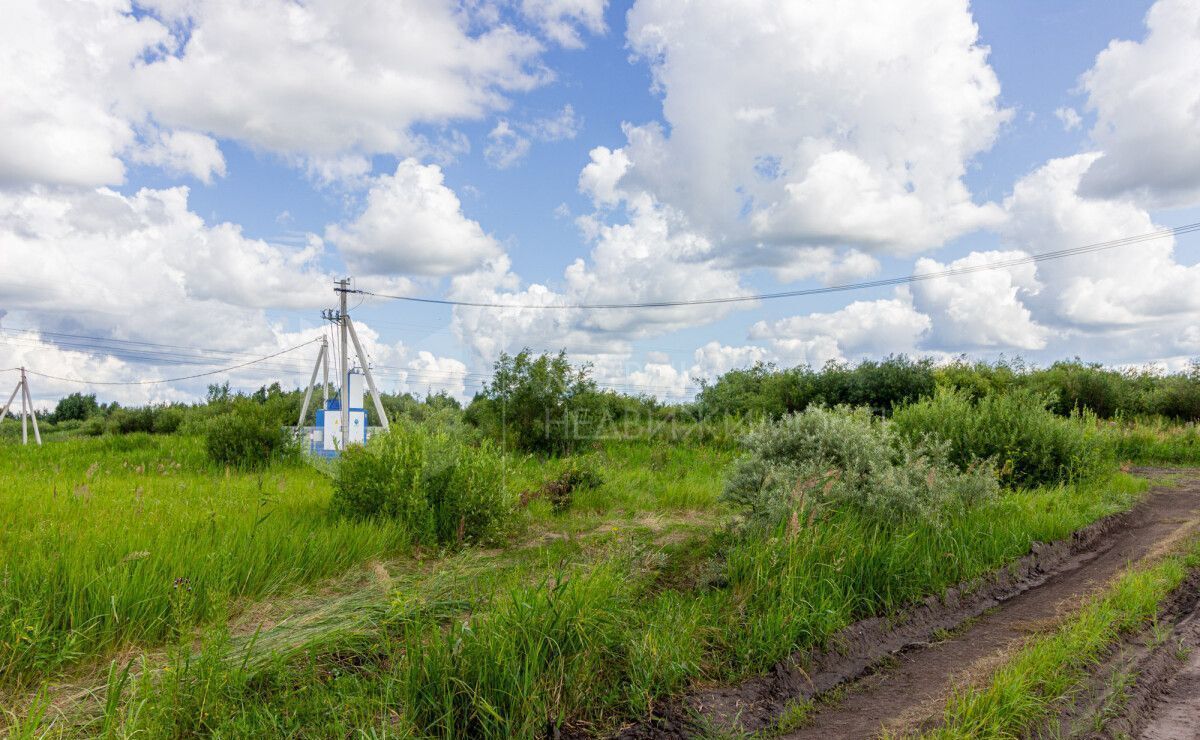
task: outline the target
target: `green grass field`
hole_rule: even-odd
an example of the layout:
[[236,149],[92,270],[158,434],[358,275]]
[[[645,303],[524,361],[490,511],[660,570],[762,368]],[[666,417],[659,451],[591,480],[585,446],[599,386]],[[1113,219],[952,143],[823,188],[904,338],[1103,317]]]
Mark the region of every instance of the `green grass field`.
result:
[[[4,559],[0,598],[0,680],[12,733],[34,736],[344,736],[361,730],[373,736],[538,737],[553,725],[601,733],[637,717],[697,681],[728,681],[761,672],[796,649],[820,644],[854,619],[887,612],[1023,555],[1034,541],[1054,540],[1097,518],[1129,506],[1145,484],[1120,474],[1076,485],[1011,491],[938,527],[915,522],[899,528],[870,523],[848,511],[766,537],[736,537],[727,528],[733,514],[717,501],[734,449],[687,442],[607,441],[585,452],[604,480],[557,511],[543,497],[529,496],[504,544],[452,552],[411,546],[403,530],[386,522],[338,520],[328,514],[331,480],[307,464],[276,464],[260,472],[229,471],[206,462],[199,440],[186,437],[135,435],[61,441],[39,448],[7,448],[0,464],[0,551]],[[572,461],[513,456],[503,472],[511,491],[536,491]]]

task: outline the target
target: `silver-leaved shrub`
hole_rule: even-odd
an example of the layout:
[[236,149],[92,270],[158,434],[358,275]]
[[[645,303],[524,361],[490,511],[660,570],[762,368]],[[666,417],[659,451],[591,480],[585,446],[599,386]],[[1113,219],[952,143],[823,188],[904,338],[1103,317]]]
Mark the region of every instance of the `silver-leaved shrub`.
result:
[[734,464],[722,498],[744,509],[749,523],[772,526],[787,520],[809,522],[834,510],[853,510],[862,516],[883,522],[899,522],[920,519],[937,525],[963,510],[999,493],[995,471],[986,463],[961,470],[949,462],[946,446],[933,443],[914,443],[898,435],[887,422],[873,417],[868,409],[814,407],[756,427],[744,438],[745,454]]

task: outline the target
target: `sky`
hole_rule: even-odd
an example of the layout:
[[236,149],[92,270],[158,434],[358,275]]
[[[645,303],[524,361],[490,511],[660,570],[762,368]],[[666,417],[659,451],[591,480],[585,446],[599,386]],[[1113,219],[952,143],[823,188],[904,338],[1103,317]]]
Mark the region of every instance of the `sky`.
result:
[[[903,353],[937,360],[1019,358],[1040,365],[1067,358],[1178,371],[1200,355],[1200,233],[1168,234],[1114,249],[1034,264],[1023,257],[1200,223],[1200,5],[1192,0],[1111,3],[1010,1],[526,0],[400,1],[8,0],[0,40],[0,386],[5,391],[26,366],[36,406],[46,407],[75,390],[128,404],[200,400],[214,381],[248,391],[275,380],[290,388],[307,382],[340,276],[367,293],[505,305],[501,308],[450,306],[351,294],[350,311],[382,389],[472,397],[502,352],[565,350],[605,387],[677,401],[692,398],[700,381],[757,362],[813,366]],[[780,299],[653,308],[582,309],[571,305],[687,301],[805,289],[997,264],[1004,266],[909,284]],[[212,372],[284,351],[276,357],[230,371]]]

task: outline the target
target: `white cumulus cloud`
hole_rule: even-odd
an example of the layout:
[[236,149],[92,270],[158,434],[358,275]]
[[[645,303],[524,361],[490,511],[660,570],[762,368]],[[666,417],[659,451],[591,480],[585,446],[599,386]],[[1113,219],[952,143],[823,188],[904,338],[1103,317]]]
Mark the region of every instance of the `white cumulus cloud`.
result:
[[547,37],[566,48],[578,49],[584,46],[580,28],[598,36],[606,32],[604,16],[607,0],[521,0],[521,13],[537,25]]
[[[1096,255],[1039,263],[1037,279],[1046,285],[1036,298],[1036,307],[1044,323],[1054,322],[1080,331],[1141,325],[1195,316],[1200,307],[1200,266],[1184,266],[1174,258],[1174,238],[1169,236],[1101,252]],[[1088,153],[1052,160],[1018,181],[1005,205],[1011,217],[1003,232],[1007,239],[1035,253],[1104,242],[1158,231],[1148,212],[1127,199],[1088,198],[1081,194],[1081,181],[1099,159],[1098,153]]]
[[81,191],[40,189],[18,192],[0,192],[0,304],[11,313],[35,316],[39,328],[76,327],[81,333],[232,350],[274,344],[275,331],[265,313],[267,309],[319,309],[331,300],[330,279],[315,262],[323,246],[315,236],[301,247],[288,247],[246,237],[238,226],[226,222],[210,226],[188,208],[188,189],[180,187],[163,190],[143,189],[128,197],[106,189]]
[[836,311],[796,316],[772,322],[758,322],[750,329],[750,339],[768,341],[777,360],[786,365],[807,364],[818,366],[831,359],[859,359],[897,353],[912,354],[923,336],[931,329],[930,318],[914,308],[911,298],[905,290],[899,290],[895,298],[869,301],[855,301]]
[[414,154],[428,145],[411,131],[415,124],[478,118],[506,105],[506,94],[535,88],[551,78],[540,62],[541,44],[506,24],[491,25],[478,33],[470,29],[472,19],[441,2],[396,3],[379,0],[357,4],[352,12],[335,0],[318,0],[301,4],[280,0],[247,4],[202,0],[188,3],[151,2],[146,5],[177,31],[172,48],[134,67],[130,96],[165,125],[204,132],[274,152],[320,156],[379,153]]
[[913,253],[1001,219],[997,206],[975,204],[962,179],[969,160],[989,147],[1010,113],[998,106],[999,85],[965,1],[940,0],[918,3],[724,2],[720,0],[683,4],[666,0],[640,0],[629,13],[628,41],[636,54],[649,62],[670,132],[657,123],[628,127],[624,173],[610,151],[597,149],[584,183],[602,203],[616,191],[647,192],[686,215],[695,230],[744,250],[743,260],[759,265],[790,261],[777,255],[802,246],[852,246],[863,250]]
[[1146,16],[1147,33],[1142,41],[1114,40],[1097,57],[1094,65],[1082,78],[1082,85],[1088,96],[1087,107],[1096,112],[1096,123],[1091,132],[1092,140],[1104,154],[1094,161],[1081,182],[1081,193],[1098,198],[1130,193],[1151,206],[1187,206],[1200,204],[1200,62],[1200,5],[1192,0],[1157,0]]
[[[1040,290],[1034,263],[1024,264],[920,281],[912,285],[914,305],[931,319],[931,344],[946,351],[957,352],[980,349],[1040,349],[1046,346],[1049,331],[1037,323],[1023,298]],[[975,252],[946,264],[927,258],[918,259],[914,274],[940,272],[947,269],[958,270],[1024,258],[1027,253],[1014,251]]]
[[436,165],[424,165],[410,158],[401,161],[392,175],[383,175],[374,179],[366,197],[366,208],[352,221],[343,225],[333,224],[326,229],[326,238],[337,246],[353,272],[377,275],[416,275],[439,276],[465,272],[500,254],[500,245],[476,222],[463,215],[460,202],[454,191],[445,185],[441,168]]
[[128,2],[121,0],[99,0],[87,3],[18,0],[4,5],[4,20],[0,25],[0,110],[0,186],[21,186],[31,183],[97,185],[121,183],[126,173],[122,157],[137,139],[129,116],[116,109],[114,91],[123,84],[129,63],[146,47],[164,40],[167,32],[154,20],[137,20],[128,13]]

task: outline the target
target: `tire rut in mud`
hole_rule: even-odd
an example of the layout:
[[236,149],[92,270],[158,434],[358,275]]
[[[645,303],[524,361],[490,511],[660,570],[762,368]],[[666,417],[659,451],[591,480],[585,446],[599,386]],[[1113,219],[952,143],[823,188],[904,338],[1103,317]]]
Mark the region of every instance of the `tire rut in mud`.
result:
[[1196,569],[1160,608],[1157,625],[1128,640],[1112,652],[1094,672],[1090,686],[1060,715],[1056,737],[1097,739],[1136,738],[1143,740],[1200,740],[1200,569]]
[[[697,715],[705,726],[753,732],[772,728],[783,711],[796,700],[817,697],[841,685],[849,687],[843,700],[817,710],[808,723],[784,738],[869,738],[886,729],[894,731],[914,727],[929,714],[938,714],[951,687],[1007,648],[1110,579],[1127,563],[1143,558],[1195,528],[1200,511],[1200,480],[1192,476],[1175,487],[1155,487],[1131,510],[1095,522],[1064,541],[1036,546],[1028,556],[988,577],[929,599],[906,613],[902,623],[876,618],[857,623],[837,635],[834,651],[797,654],[775,666],[771,673],[735,686],[703,689],[664,709],[657,716],[619,733],[618,738],[675,738],[697,736]],[[935,635],[960,628],[952,637],[933,643]],[[1167,471],[1144,469],[1138,473],[1153,476]]]

